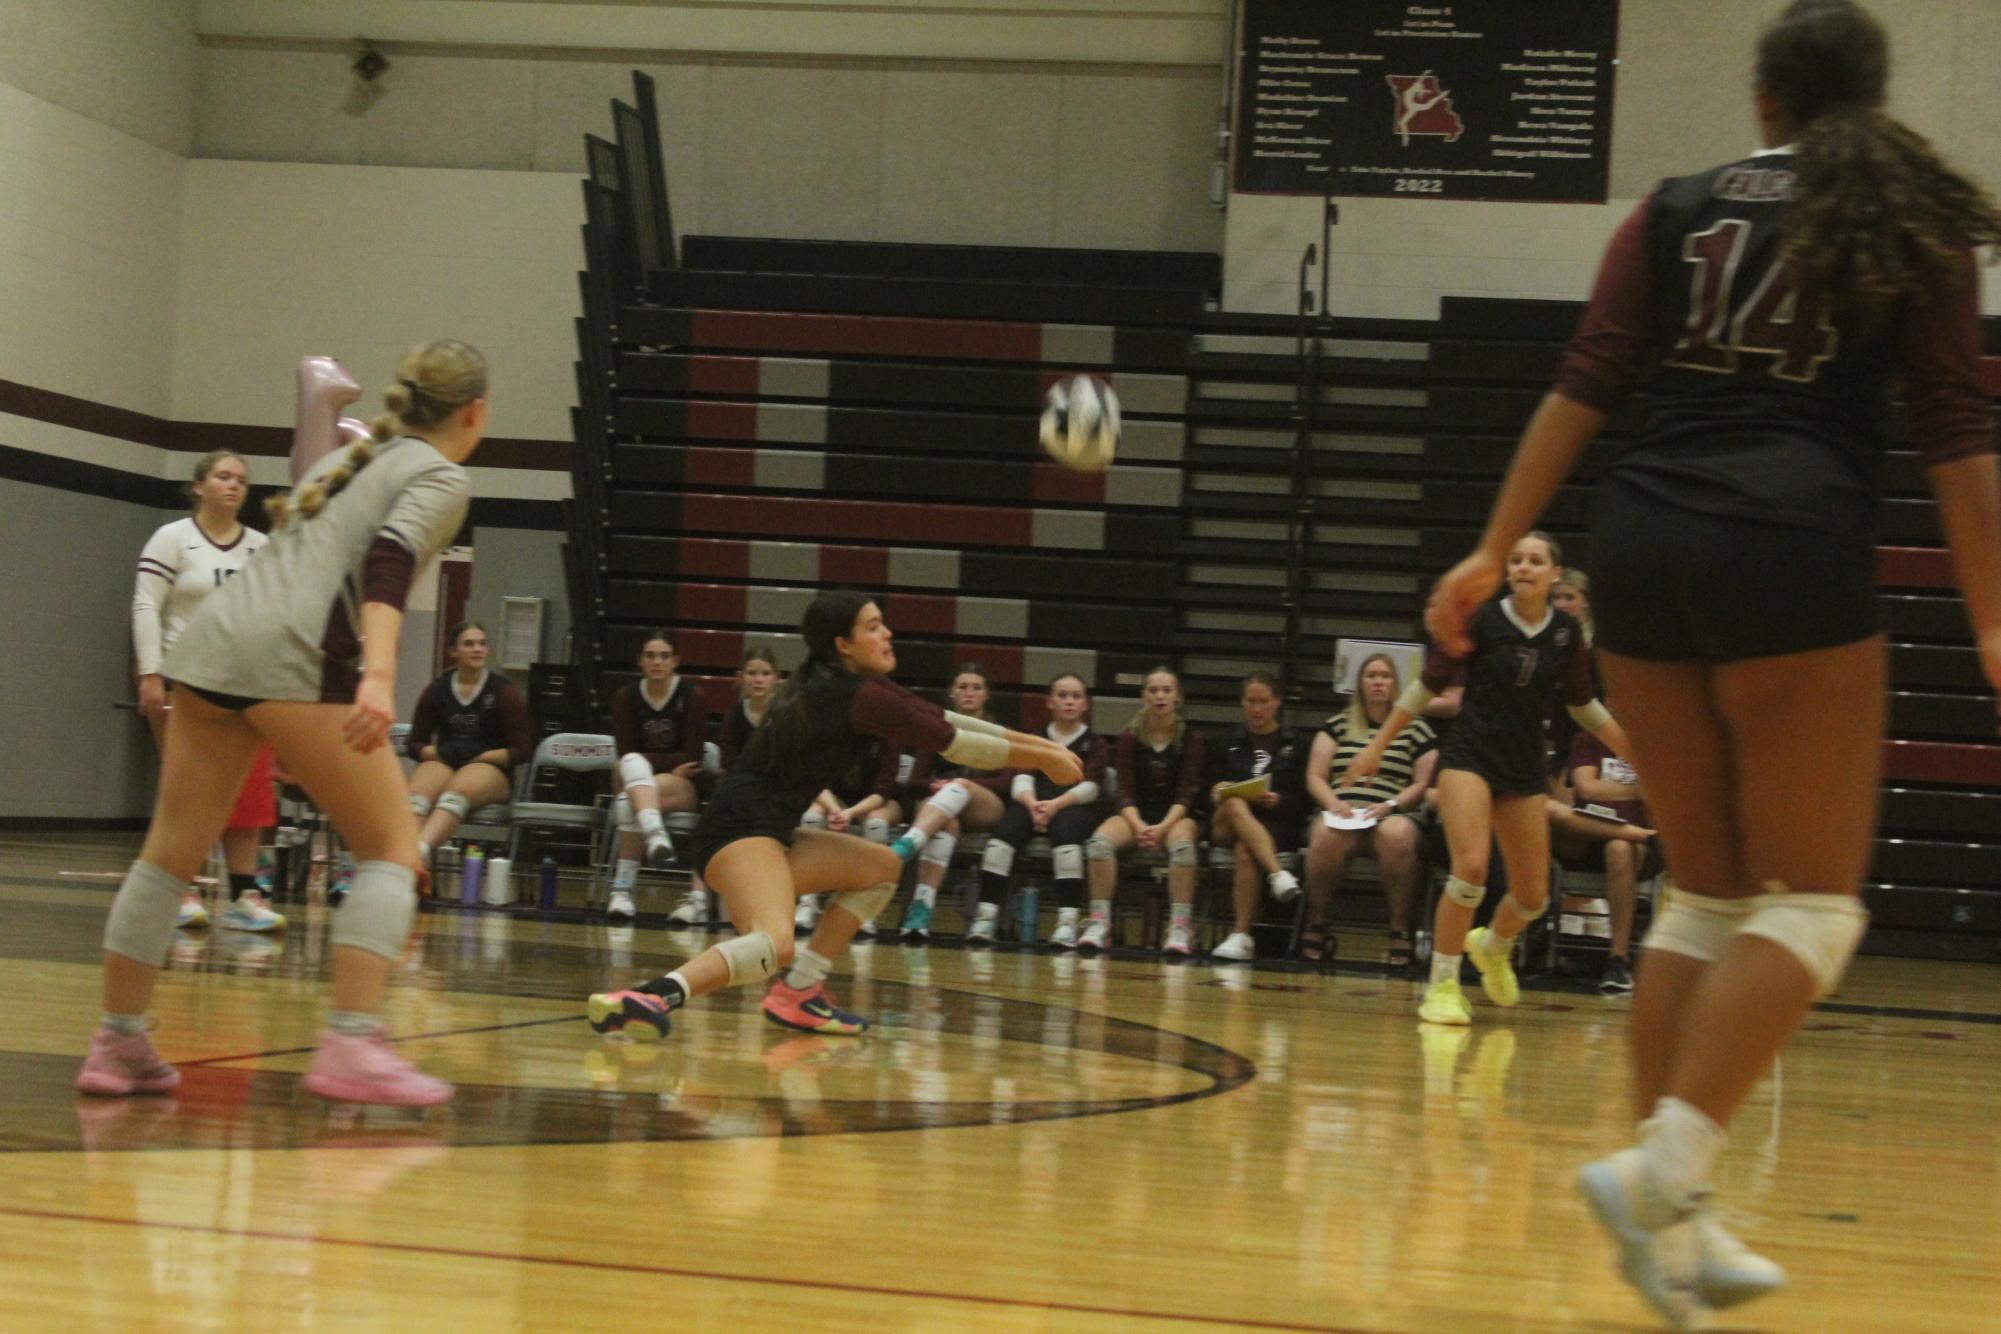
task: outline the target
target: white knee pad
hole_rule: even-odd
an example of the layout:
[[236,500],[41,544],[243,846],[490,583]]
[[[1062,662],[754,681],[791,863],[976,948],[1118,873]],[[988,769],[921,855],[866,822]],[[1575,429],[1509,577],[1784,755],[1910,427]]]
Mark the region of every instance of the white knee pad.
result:
[[409,808],[415,817],[420,820],[428,816],[432,808],[432,801],[427,797],[414,792],[409,794],[408,801]]
[[1015,848],[1000,838],[991,838],[984,851],[980,866],[981,872],[989,872],[1005,877],[1011,873],[1016,855]]
[[957,836],[949,833],[941,832],[932,836],[925,845],[921,857],[923,862],[943,867],[949,866],[958,842]]
[[462,822],[470,812],[470,805],[465,795],[455,792],[447,792],[438,799],[435,809],[452,815]]
[[115,897],[106,922],[103,943],[105,951],[157,968],[164,965],[171,950],[179,905],[187,889],[186,883],[151,864],[137,859],[131,864]]
[[[1109,840],[1097,835],[1092,835],[1084,846],[1085,857],[1092,862],[1116,862],[1116,850]],[[1059,856],[1062,850],[1058,849]]]
[[628,753],[620,758],[618,769],[622,788],[627,791],[636,787],[657,788],[657,781],[651,764],[644,756],[637,753]]
[[1474,885],[1455,875],[1448,878],[1444,888],[1444,895],[1456,904],[1471,908],[1477,908],[1484,901],[1486,890],[1484,885]]
[[820,829],[825,827],[827,822],[825,809],[817,804],[807,809],[800,819],[800,826],[806,828]]
[[1726,941],[1736,932],[1750,910],[1752,899],[1723,899],[1672,888],[1664,891],[1663,900],[1642,943],[1642,950],[1679,954],[1705,963],[1714,961]]
[[614,806],[617,828],[621,834],[638,834],[642,831],[635,812],[628,796],[622,792],[615,798]]
[[863,826],[863,837],[869,841],[881,844],[888,844],[890,827],[886,819],[872,816],[866,819]]
[[1055,847],[1052,852],[1053,878],[1060,880],[1082,880],[1085,875],[1083,846],[1075,844],[1066,844]]
[[754,931],[745,935],[733,937],[720,943],[715,947],[728,966],[728,982],[732,986],[767,979],[778,969],[774,940],[766,931]]
[[1169,867],[1192,867],[1198,865],[1198,852],[1195,844],[1191,842],[1180,842],[1168,845],[1167,858]]
[[1869,912],[1855,895],[1789,892],[1780,882],[1766,882],[1767,893],[1753,897],[1736,932],[1768,938],[1794,956],[1816,981],[1818,997],[1831,992],[1861,943],[1869,923]]
[[336,947],[355,947],[393,961],[401,955],[416,911],[416,872],[408,867],[388,861],[374,860],[360,862],[343,904],[332,920],[331,943]]
[[1525,923],[1533,922],[1546,914],[1549,908],[1549,899],[1546,893],[1542,903],[1533,907],[1525,904],[1510,891],[1505,897],[1506,902]]
[[897,887],[896,881],[889,881],[858,891],[847,891],[834,895],[833,905],[843,908],[864,924],[871,922],[894,897]]
[[970,789],[965,783],[954,782],[948,784],[930,797],[927,804],[937,809],[950,818],[956,819],[964,810],[970,799]]

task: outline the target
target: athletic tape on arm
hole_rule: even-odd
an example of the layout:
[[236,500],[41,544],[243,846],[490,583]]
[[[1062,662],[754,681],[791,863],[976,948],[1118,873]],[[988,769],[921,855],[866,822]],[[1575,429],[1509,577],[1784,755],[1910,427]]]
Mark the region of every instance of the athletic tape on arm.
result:
[[953,742],[939,754],[949,762],[971,768],[991,770],[1006,767],[1011,754],[1011,747],[1003,737],[986,732],[955,727]]
[[1007,730],[1001,725],[982,719],[948,710],[944,710],[945,719],[958,731],[974,733],[1004,738]]
[[1611,721],[1612,716],[1601,701],[1594,699],[1586,704],[1566,706],[1568,713],[1579,726],[1594,733]]
[[1413,679],[1397,699],[1395,706],[1416,717],[1421,716],[1426,706],[1436,698],[1436,693],[1426,687],[1421,679]]

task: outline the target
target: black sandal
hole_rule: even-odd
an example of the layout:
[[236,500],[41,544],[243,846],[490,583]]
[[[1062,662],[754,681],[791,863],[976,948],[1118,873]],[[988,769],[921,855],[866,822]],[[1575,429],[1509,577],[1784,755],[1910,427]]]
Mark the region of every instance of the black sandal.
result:
[[1388,934],[1388,946],[1385,959],[1386,966],[1393,970],[1409,969],[1414,964],[1414,938],[1412,932],[1392,930]]
[[1309,926],[1302,934],[1300,945],[1300,957],[1307,962],[1324,962],[1332,951],[1332,939],[1328,934],[1324,926]]

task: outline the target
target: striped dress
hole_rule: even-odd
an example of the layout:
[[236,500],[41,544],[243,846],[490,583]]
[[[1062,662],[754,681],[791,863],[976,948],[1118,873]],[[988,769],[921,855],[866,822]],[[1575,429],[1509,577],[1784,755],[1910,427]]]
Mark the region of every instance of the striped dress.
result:
[[[1338,798],[1352,806],[1363,807],[1389,801],[1411,783],[1415,766],[1421,755],[1437,745],[1437,734],[1427,719],[1419,717],[1412,720],[1385,751],[1377,775],[1359,784],[1337,788]],[[1350,735],[1348,712],[1344,711],[1326,720],[1321,730],[1335,741],[1335,754],[1331,770],[1332,776],[1339,777],[1375,734],[1375,728]]]

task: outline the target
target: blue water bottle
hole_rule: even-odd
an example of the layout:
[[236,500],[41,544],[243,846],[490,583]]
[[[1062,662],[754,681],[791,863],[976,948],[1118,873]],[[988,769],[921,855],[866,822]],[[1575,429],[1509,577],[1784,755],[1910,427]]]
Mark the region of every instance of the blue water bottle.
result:
[[1034,943],[1037,937],[1039,909],[1039,889],[1031,884],[1022,887],[1018,894],[1016,903],[1017,921],[1017,939],[1024,944]]
[[540,881],[539,908],[545,912],[556,908],[558,881],[558,870],[556,862],[552,855],[544,854],[540,863]]
[[478,903],[480,887],[483,876],[485,859],[482,848],[476,843],[468,847],[463,857],[461,903],[466,906],[474,906]]

